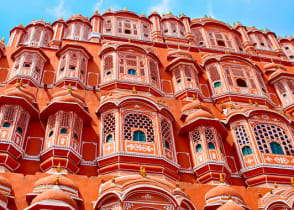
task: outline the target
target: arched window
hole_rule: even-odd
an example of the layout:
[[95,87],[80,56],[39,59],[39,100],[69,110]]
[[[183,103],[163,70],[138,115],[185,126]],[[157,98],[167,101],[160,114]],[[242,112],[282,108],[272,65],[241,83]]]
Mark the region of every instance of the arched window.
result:
[[168,119],[165,119],[161,120],[160,126],[161,130],[161,138],[164,143],[165,148],[170,149],[171,142],[172,136],[172,131],[170,125],[167,120]]
[[197,152],[198,152],[202,151],[202,147],[201,144],[196,145],[196,149],[195,147],[196,151]]
[[131,75],[137,75],[137,74],[136,70],[132,69],[128,69],[128,74]]
[[[263,153],[269,153],[271,152],[275,154],[281,154],[294,155],[294,148],[291,142],[291,140],[286,130],[279,126],[273,124],[265,123],[261,124],[260,122],[260,124],[256,124],[254,127],[254,134],[259,150]],[[280,144],[276,143],[278,142],[282,143]],[[271,143],[268,142],[270,141]]]
[[[145,141],[150,142],[154,142],[154,129],[152,119],[146,115],[139,113],[130,113],[125,116],[124,121],[123,130],[124,140],[134,140],[141,139],[145,138]],[[136,134],[133,130],[137,131]],[[140,133],[143,132],[143,134]],[[144,133],[144,138],[143,136]]]
[[112,134],[109,134],[106,138],[106,143],[108,143],[113,141],[113,137]]
[[168,141],[166,141],[164,142],[165,148],[170,149],[170,145]]
[[61,128],[60,130],[60,134],[67,134],[67,129],[65,128]]
[[247,87],[247,84],[245,80],[241,79],[237,79],[236,81],[238,86],[241,87]]
[[221,82],[217,81],[219,82],[215,82],[214,84],[214,88],[222,87],[221,86]]
[[107,143],[115,140],[115,129],[116,123],[114,113],[110,112],[109,112],[103,115],[103,133],[103,137],[102,137],[104,142]]
[[252,150],[250,146],[244,146],[242,149],[242,153],[244,156],[252,154]]
[[280,144],[276,142],[271,142],[270,144],[271,150],[273,154],[284,154],[284,152]]
[[17,127],[17,129],[16,129],[19,134],[22,134],[23,132],[22,128],[21,127]]
[[146,138],[145,133],[139,130],[137,130],[133,132],[133,141],[146,142]]
[[211,149],[215,149],[215,147],[214,143],[210,142],[208,144],[208,148]]

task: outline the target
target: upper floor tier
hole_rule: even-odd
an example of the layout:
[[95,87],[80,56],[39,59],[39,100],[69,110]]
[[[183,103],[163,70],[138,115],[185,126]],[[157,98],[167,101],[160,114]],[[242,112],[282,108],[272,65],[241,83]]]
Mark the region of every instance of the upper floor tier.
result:
[[242,53],[277,56],[286,60],[290,60],[294,59],[293,51],[294,47],[293,39],[277,39],[275,32],[259,30],[255,28],[243,26],[239,23],[233,27],[221,21],[209,18],[200,18],[191,20],[190,18],[184,15],[178,17],[171,14],[160,15],[154,11],[147,17],[145,14],[139,15],[126,9],[122,11],[112,11],[109,9],[106,13],[100,15],[97,10],[90,18],[79,15],[72,15],[66,22],[62,17],[51,24],[41,20],[33,21],[25,27],[21,24],[11,30],[8,46],[19,46],[19,45],[58,48],[59,49],[61,40],[68,39],[89,42],[99,42],[102,40],[133,40],[148,45],[152,45],[152,43],[160,43],[186,45],[202,49],[210,48],[209,49]]

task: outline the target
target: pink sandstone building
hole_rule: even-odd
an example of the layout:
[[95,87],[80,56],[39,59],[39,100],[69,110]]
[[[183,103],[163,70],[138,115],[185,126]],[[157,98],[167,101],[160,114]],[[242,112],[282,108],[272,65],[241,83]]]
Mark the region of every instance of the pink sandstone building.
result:
[[59,19],[51,24],[42,20],[33,21],[27,26],[19,25],[10,30],[10,40],[0,42],[0,209],[19,209],[34,210],[38,209],[83,210],[97,209],[106,210],[181,210],[248,209],[294,210],[294,39],[277,39],[276,33],[243,26],[239,23],[232,27],[218,20],[206,18],[192,20],[186,16],[160,15],[154,12],[147,16],[126,10],[120,11],[108,11],[103,14],[95,13],[89,18],[79,15],[73,15],[67,20]]

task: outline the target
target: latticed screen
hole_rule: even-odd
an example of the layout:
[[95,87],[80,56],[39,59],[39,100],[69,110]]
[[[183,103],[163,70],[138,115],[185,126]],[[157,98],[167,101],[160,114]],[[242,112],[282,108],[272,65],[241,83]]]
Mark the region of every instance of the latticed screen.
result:
[[192,140],[194,144],[196,144],[200,142],[201,140],[200,132],[199,129],[195,129],[192,134]]
[[246,130],[244,125],[240,125],[236,127],[235,130],[236,137],[239,145],[241,146],[246,145],[250,143],[249,140],[249,138]]
[[124,127],[123,125],[124,131],[124,139],[127,140],[133,140],[133,131],[136,131],[137,128],[139,130],[142,129],[147,132],[145,133],[147,142],[154,142],[154,130],[153,123],[150,117],[147,116],[143,114],[135,113],[130,113],[132,114],[127,114],[124,119]]
[[206,130],[205,128],[204,134],[205,132],[205,137],[208,142],[214,142],[215,140],[214,134],[212,129],[207,128]]
[[163,119],[161,122],[161,133],[162,141],[163,141],[165,146],[167,149],[171,149],[171,129],[169,124],[166,119]]
[[270,124],[256,124],[254,127],[254,133],[255,139],[259,149],[262,153],[270,153],[271,151],[270,147],[271,148],[270,144],[271,142],[275,142],[281,145],[288,156],[289,155],[294,155],[294,150],[290,139],[288,135],[284,129],[278,126]]
[[2,108],[4,108],[3,113],[2,124],[4,121],[8,121],[10,122],[14,121],[15,113],[16,115],[16,108],[18,107],[11,105],[7,105]]
[[128,54],[124,55],[120,54],[122,55],[119,55],[119,69],[120,73],[130,74],[135,75],[141,76],[145,76],[145,62],[144,57],[141,56]]
[[206,47],[206,44],[204,38],[200,29],[195,29],[193,30],[196,44],[196,46],[201,46]]
[[114,113],[110,112],[105,115],[104,114],[103,125],[103,139],[104,143],[110,141],[115,141],[115,128],[116,126]]

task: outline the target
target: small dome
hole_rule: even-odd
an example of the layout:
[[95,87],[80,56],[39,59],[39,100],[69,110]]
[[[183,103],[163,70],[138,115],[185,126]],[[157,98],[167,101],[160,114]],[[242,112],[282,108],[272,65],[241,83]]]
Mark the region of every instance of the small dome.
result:
[[72,91],[70,95],[68,92],[70,90],[64,90],[60,91],[56,92],[58,93],[53,94],[53,98],[52,101],[61,102],[66,102],[77,103],[83,107],[85,106],[85,98],[81,95],[73,91]]
[[11,184],[5,177],[1,176],[0,176],[0,186],[3,186],[10,189],[11,190],[12,190],[12,186]]
[[238,191],[229,186],[225,185],[220,185],[208,191],[205,196],[205,199],[208,200],[208,199],[220,196],[233,196],[237,197],[243,201],[243,199],[241,195],[237,192]]
[[245,210],[245,208],[244,208],[231,200],[229,201],[222,206],[216,209],[219,210]]
[[264,69],[266,70],[279,69],[285,70],[285,67],[278,64],[272,63],[268,63],[264,65]]
[[[56,175],[52,175],[50,176],[49,176],[42,178],[35,182],[34,187],[36,187],[44,185],[56,185],[56,180],[57,176]],[[78,186],[72,181],[68,178],[64,176],[59,176],[59,185],[68,187],[75,190],[78,190]]]
[[40,202],[42,201],[51,200],[55,200],[64,202],[69,205],[75,209],[77,209],[77,205],[76,203],[69,195],[62,191],[57,189],[51,189],[49,190],[44,192],[39,195],[33,199],[31,204],[35,204]]
[[85,21],[89,22],[88,21],[88,18],[84,16],[83,17],[80,13],[79,15],[73,15],[67,20],[74,20],[79,19]]
[[6,90],[5,93],[6,96],[15,96],[20,97],[25,99],[31,103],[33,103],[35,100],[35,96],[31,93],[33,92],[31,92],[24,87],[19,87],[21,88],[11,88]]
[[198,118],[214,118],[213,115],[205,110],[201,109],[199,109],[197,110],[191,114],[189,115],[188,116],[185,121],[188,122],[192,121]]

